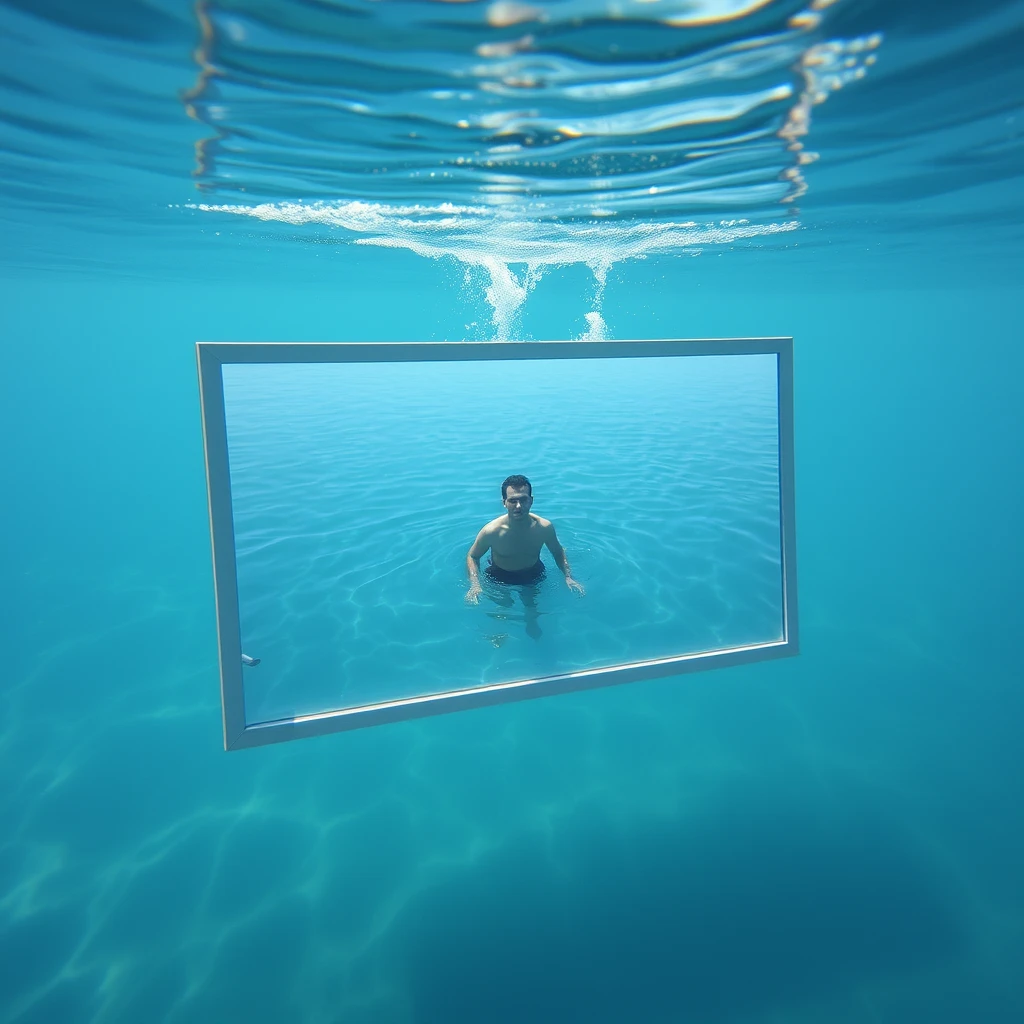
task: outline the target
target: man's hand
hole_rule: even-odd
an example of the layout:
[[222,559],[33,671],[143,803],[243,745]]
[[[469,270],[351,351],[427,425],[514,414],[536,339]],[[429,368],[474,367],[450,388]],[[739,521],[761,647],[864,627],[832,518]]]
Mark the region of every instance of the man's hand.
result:
[[577,593],[581,596],[584,596],[585,592],[583,585],[571,577],[566,576],[566,581],[567,585],[571,591]]
[[482,587],[478,584],[473,584],[469,589],[465,597],[466,604],[478,604],[479,597],[482,592]]

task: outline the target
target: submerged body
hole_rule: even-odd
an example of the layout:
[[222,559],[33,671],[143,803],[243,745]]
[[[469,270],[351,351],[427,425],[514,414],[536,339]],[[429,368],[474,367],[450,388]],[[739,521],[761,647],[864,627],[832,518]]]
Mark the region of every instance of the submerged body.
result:
[[543,562],[539,559],[536,563],[524,569],[516,570],[507,570],[496,564],[492,555],[492,559],[484,571],[487,577],[499,583],[521,585],[539,582],[545,575],[546,569]]

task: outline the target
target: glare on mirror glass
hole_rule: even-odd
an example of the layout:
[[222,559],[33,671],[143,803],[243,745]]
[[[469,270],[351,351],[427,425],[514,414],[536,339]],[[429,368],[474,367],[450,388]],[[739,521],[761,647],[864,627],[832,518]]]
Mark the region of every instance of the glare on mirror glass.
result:
[[764,352],[649,356],[642,342],[634,355],[575,359],[534,357],[362,362],[223,362],[223,430],[227,448],[237,610],[246,727],[402,702],[588,672],[601,683],[602,669],[786,643],[787,594],[780,452],[780,355],[777,342]]

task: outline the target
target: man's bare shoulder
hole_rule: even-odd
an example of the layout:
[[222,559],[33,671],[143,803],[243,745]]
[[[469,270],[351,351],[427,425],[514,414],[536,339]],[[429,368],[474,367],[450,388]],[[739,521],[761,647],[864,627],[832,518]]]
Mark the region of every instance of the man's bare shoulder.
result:
[[492,535],[498,532],[505,523],[506,517],[502,515],[490,521],[483,527],[481,532],[486,535]]
[[534,521],[535,526],[546,532],[550,531],[552,528],[552,522],[531,512],[531,517]]

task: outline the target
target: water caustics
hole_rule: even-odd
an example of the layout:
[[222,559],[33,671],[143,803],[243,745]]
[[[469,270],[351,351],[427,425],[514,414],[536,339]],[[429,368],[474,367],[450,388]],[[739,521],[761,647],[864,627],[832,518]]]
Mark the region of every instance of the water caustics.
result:
[[546,266],[586,262],[598,283],[588,336],[605,335],[599,304],[609,266],[650,253],[697,252],[708,246],[791,232],[799,226],[797,202],[807,189],[803,168],[817,159],[808,144],[814,109],[836,91],[864,76],[875,60],[881,33],[832,38],[827,22],[838,0],[547,0],[543,3],[364,0],[277,4],[248,0],[202,0],[197,7],[201,30],[196,84],[182,95],[187,114],[205,127],[196,149],[195,181],[204,196],[192,208],[329,233],[363,244],[404,247],[429,257],[452,256],[483,272],[496,338],[513,336],[518,309]]

